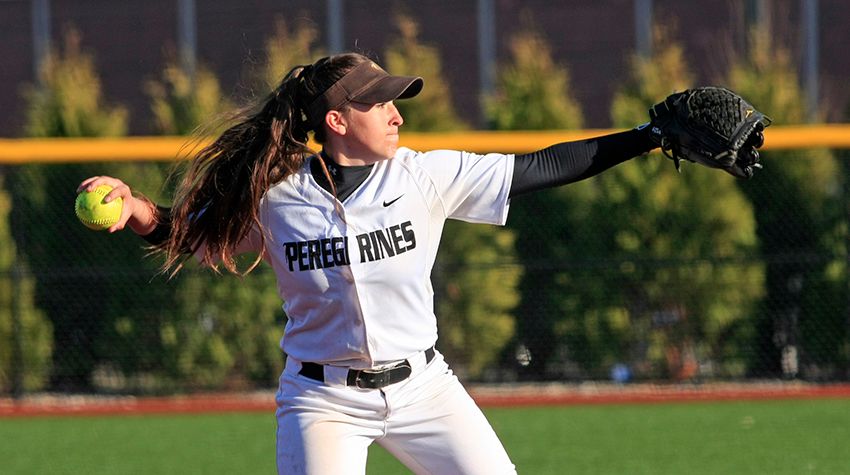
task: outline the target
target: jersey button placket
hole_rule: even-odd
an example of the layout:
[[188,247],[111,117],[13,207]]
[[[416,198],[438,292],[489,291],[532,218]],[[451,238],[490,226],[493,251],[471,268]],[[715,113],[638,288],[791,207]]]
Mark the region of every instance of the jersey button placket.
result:
[[356,261],[352,256],[352,264],[346,267],[340,269],[342,278],[352,287],[352,291],[356,302],[354,302],[360,311],[356,312],[358,321],[353,323],[353,330],[359,332],[362,336],[362,340],[364,347],[362,350],[367,358],[372,361],[372,354],[374,347],[374,343],[370,337],[366,322],[363,306],[363,298],[356,284],[356,275],[360,272],[361,268],[355,265]]

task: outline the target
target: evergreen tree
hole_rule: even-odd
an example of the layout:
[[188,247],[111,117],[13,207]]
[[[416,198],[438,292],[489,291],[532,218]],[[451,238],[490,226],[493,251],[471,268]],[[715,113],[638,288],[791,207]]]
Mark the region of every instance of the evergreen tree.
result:
[[232,104],[222,94],[218,79],[207,67],[200,65],[192,76],[173,59],[166,61],[160,80],[150,81],[146,84],[146,89],[151,99],[151,105],[157,133],[165,135],[189,135],[202,125],[211,124],[203,132],[211,134],[221,130],[216,126],[225,112],[232,109]]
[[510,40],[510,62],[500,66],[496,82],[496,93],[491,97],[485,98],[485,111],[492,128],[498,130],[537,130],[560,129],[581,129],[583,120],[578,102],[568,94],[570,90],[569,70],[553,62],[550,46],[532,25],[516,34]]
[[100,137],[125,135],[127,130],[127,112],[125,108],[106,105],[103,98],[101,85],[92,56],[82,51],[80,35],[73,29],[69,29],[64,36],[64,51],[49,53],[40,70],[41,86],[29,86],[24,93],[27,100],[25,134],[32,137]]
[[[758,174],[758,179],[740,183],[741,188],[754,204],[762,255],[767,263],[767,291],[748,342],[753,349],[749,370],[753,375],[795,377],[807,368],[813,373],[808,377],[824,377],[841,370],[848,362],[848,332],[844,305],[828,306],[823,302],[847,302],[846,275],[846,219],[842,203],[839,165],[830,150],[761,151],[764,169]],[[751,35],[748,55],[738,60],[729,73],[728,84],[760,110],[766,111],[776,124],[797,124],[805,122],[805,107],[794,64],[787,49],[774,45],[766,31],[755,29]]]
[[[217,274],[190,263],[171,284],[175,287],[175,309],[163,314],[157,344],[162,350],[160,365],[167,384],[180,388],[248,387],[267,384],[278,376],[283,367],[283,357],[279,348],[279,340],[284,328],[285,319],[272,270],[263,264],[246,277]],[[323,52],[315,46],[317,32],[308,22],[301,23],[292,31],[283,20],[277,20],[274,34],[265,41],[265,59],[253,80],[255,97],[262,97],[278,85],[285,74],[296,65],[310,63]],[[165,102],[171,110],[180,107],[193,114],[185,114],[181,133],[193,130],[214,131],[227,121],[210,121],[232,105],[222,99],[212,77],[189,85],[186,77],[166,72],[172,95],[184,99]],[[176,116],[177,112],[161,114],[167,117]],[[209,104],[205,109],[193,104]]]
[[[36,301],[52,322],[55,345],[63,350],[54,354],[52,381],[56,387],[89,388],[94,367],[104,359],[108,348],[106,335],[116,314],[111,311],[121,297],[125,281],[102,271],[104,263],[111,263],[113,271],[129,258],[137,261],[141,253],[138,246],[131,247],[126,240],[104,244],[102,235],[96,235],[80,225],[73,213],[74,189],[82,178],[95,174],[114,173],[119,175],[145,177],[144,167],[128,164],[106,166],[89,164],[33,165],[17,166],[9,177],[10,189],[18,191],[13,195],[12,228],[19,251],[36,277]],[[40,83],[26,88],[27,112],[26,134],[37,137],[90,137],[123,135],[127,129],[127,114],[123,107],[106,105],[93,57],[82,50],[80,36],[71,28],[64,36],[64,49],[50,53],[41,68]],[[37,226],[27,217],[42,217]]]
[[3,175],[0,175],[0,244],[0,311],[0,393],[10,391],[30,391],[43,389],[49,380],[53,347],[52,327],[45,314],[35,305],[34,280],[31,276],[23,258],[18,254],[9,223],[9,215],[11,211],[11,195],[5,190]]
[[[516,234],[516,249],[524,271],[520,287],[521,297],[517,321],[518,329],[512,352],[506,353],[506,358],[513,358],[516,351],[521,355],[530,354],[530,360],[520,360],[519,364],[528,366],[522,369],[537,378],[545,377],[562,353],[563,344],[557,335],[565,304],[571,297],[562,292],[561,282],[565,275],[565,239],[576,227],[585,224],[570,219],[565,211],[576,207],[576,197],[570,187],[561,187],[517,197],[512,201],[508,225]],[[577,102],[571,95],[568,70],[554,63],[548,43],[531,27],[527,27],[510,39],[511,51],[510,62],[501,66],[497,74],[497,86],[494,96],[486,99],[488,120],[497,130],[545,129],[567,129],[580,128],[583,122]]]
[[[161,365],[166,384],[176,387],[191,388],[248,387],[273,381],[282,369],[283,358],[278,345],[285,321],[272,270],[262,265],[246,277],[216,274],[190,263],[171,284],[176,287],[174,310],[163,314],[157,345],[162,348]],[[176,69],[164,72],[165,84],[151,90],[156,92],[154,106],[163,112],[158,115],[167,119],[180,116],[183,125],[177,133],[202,130],[212,134],[226,124],[226,119],[218,120],[232,105],[221,97],[215,78],[202,70],[193,84],[184,73]],[[312,61],[312,52],[316,34],[312,28],[302,25],[294,32],[290,32],[283,21],[278,21],[274,35],[266,41],[266,60],[257,80],[257,96],[262,96],[277,85],[285,73],[296,65]]]
[[410,17],[401,14],[396,17],[397,39],[390,44],[386,52],[386,67],[389,72],[396,75],[410,75],[423,77],[426,87],[413,99],[394,102],[404,119],[404,129],[410,131],[432,132],[461,130],[468,128],[458,117],[453,107],[452,98],[447,81],[445,80],[441,61],[438,50],[434,47],[423,44],[419,39],[419,29],[417,23]]
[[[673,164],[658,151],[608,171],[592,184],[597,194],[591,206],[598,226],[581,228],[588,231],[578,239],[591,244],[586,249],[593,254],[629,264],[622,271],[602,280],[608,292],[596,292],[587,302],[595,310],[582,318],[613,314],[622,316],[616,327],[609,325],[605,339],[573,339],[572,346],[578,348],[591,346],[589,353],[602,356],[601,362],[629,361],[645,377],[694,378],[700,363],[722,376],[741,376],[746,348],[733,345],[732,337],[751,316],[753,302],[762,293],[763,271],[758,263],[749,263],[747,257],[756,249],[755,225],[752,207],[738,188],[733,177],[703,167],[683,165],[682,174],[676,173]],[[612,105],[612,121],[616,127],[627,128],[648,121],[648,107],[674,91],[692,87],[692,76],[684,59],[681,46],[668,38],[665,32],[656,29],[656,44],[661,45],[650,57],[632,57],[631,78],[615,95]],[[713,204],[694,213],[694,202]],[[604,326],[605,322],[591,322],[595,326]],[[590,322],[584,320],[577,326],[587,326]]]
[[279,18],[276,22],[274,34],[265,41],[265,61],[261,70],[259,90],[263,92],[273,90],[280,82],[286,73],[295,66],[312,63],[319,57],[325,56],[324,50],[316,44],[319,31],[308,21],[298,23],[291,31],[284,19]]
[[[504,228],[449,220],[445,226],[443,239],[432,277],[435,294],[435,306],[440,332],[439,349],[451,360],[456,371],[471,377],[481,377],[485,369],[497,360],[500,352],[513,336],[515,323],[512,312],[518,300],[517,286],[520,274],[515,267],[496,265],[512,261],[515,254],[513,232]],[[413,18],[400,14],[395,21],[400,32],[399,39],[390,45],[386,54],[386,67],[392,74],[422,76],[426,86],[417,98],[395,102],[404,119],[403,131],[428,132],[463,129],[467,127],[458,119],[453,107],[449,87],[444,78],[439,53],[435,48],[421,44],[418,38],[418,28]]]

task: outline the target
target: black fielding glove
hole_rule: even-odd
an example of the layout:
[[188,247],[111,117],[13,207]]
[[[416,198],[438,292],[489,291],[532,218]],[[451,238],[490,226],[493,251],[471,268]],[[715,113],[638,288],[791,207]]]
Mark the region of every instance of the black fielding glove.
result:
[[663,101],[649,109],[650,121],[650,136],[661,148],[663,153],[675,162],[676,168],[680,170],[681,159],[713,168],[719,168],[734,176],[741,178],[751,178],[756,170],[761,168],[758,150],[764,143],[764,129],[770,125],[772,120],[757,110],[739,95],[723,87],[700,87],[672,94]]

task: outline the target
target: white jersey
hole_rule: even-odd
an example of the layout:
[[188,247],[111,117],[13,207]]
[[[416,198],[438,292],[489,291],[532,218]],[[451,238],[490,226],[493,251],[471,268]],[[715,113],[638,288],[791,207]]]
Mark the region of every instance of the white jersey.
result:
[[377,162],[364,182],[340,204],[311,175],[309,160],[300,170],[269,190],[261,202],[261,219],[267,231],[265,257],[274,269],[288,319],[281,345],[285,353],[299,360],[363,368],[389,361],[401,360],[436,344],[437,329],[430,278],[445,220],[450,218],[479,223],[504,224],[507,217],[514,156],[498,154],[481,155],[445,150],[421,153],[401,147],[392,159]]

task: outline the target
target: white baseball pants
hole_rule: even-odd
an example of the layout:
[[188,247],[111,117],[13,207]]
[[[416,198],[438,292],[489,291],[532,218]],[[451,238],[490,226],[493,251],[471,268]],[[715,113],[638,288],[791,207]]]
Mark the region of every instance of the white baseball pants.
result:
[[345,369],[325,367],[325,383],[298,375],[302,363],[289,357],[281,378],[277,398],[277,465],[279,474],[340,475],[365,473],[368,446],[375,441],[395,456],[414,473],[440,475],[463,474],[515,474],[516,470],[488,421],[449,368],[438,351],[431,363],[426,365],[424,352],[409,360],[414,371],[405,381],[379,389],[362,389],[345,386]]

